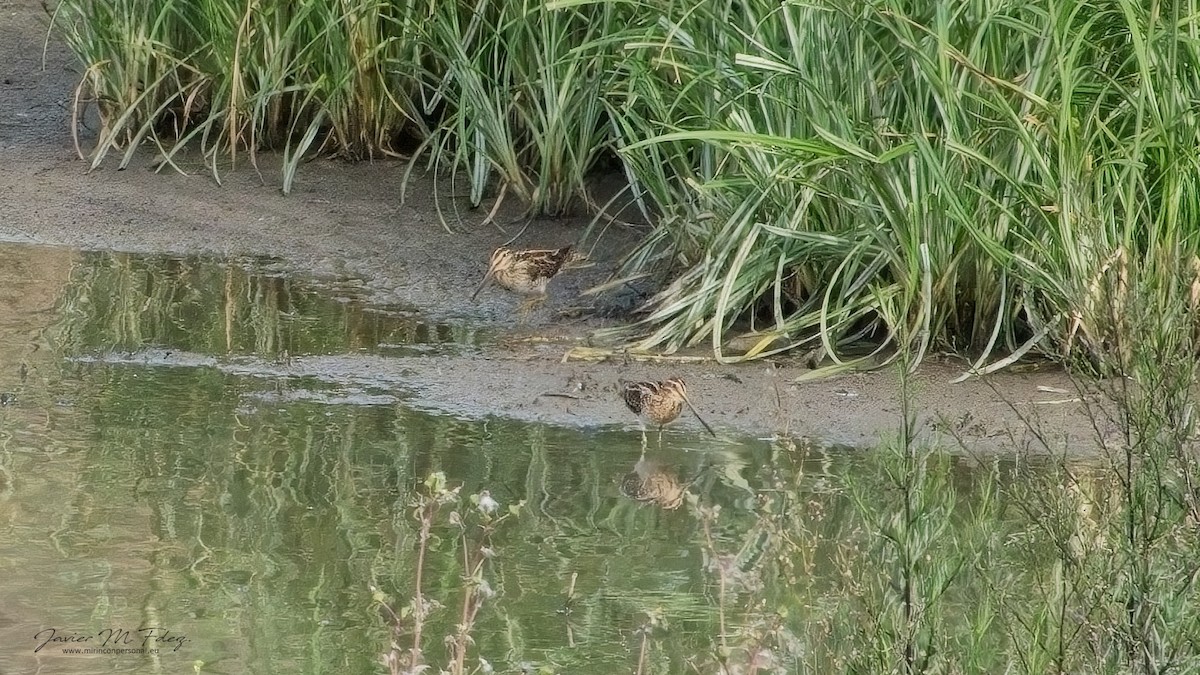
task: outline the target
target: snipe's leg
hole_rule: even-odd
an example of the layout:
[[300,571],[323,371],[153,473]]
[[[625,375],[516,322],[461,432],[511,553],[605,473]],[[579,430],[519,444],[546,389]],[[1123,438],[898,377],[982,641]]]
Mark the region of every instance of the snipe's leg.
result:
[[644,421],[640,421],[641,431],[641,455],[638,461],[644,461],[648,446],[648,439],[646,427]]
[[658,445],[660,450],[662,449],[663,435],[664,429],[664,425],[659,425],[658,434]]
[[526,298],[521,304],[519,311],[519,323],[525,323],[534,310],[545,302],[547,296],[542,295]]
[[523,324],[527,322],[532,311],[534,302],[531,298],[523,300],[518,309],[518,324]]

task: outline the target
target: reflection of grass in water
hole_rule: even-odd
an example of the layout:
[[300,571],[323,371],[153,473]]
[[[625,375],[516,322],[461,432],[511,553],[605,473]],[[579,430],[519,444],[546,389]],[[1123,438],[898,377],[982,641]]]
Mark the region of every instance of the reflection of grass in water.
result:
[[58,346],[69,354],[96,349],[137,349],[151,345],[204,353],[252,353],[262,355],[333,353],[375,348],[381,344],[444,343],[470,344],[479,340],[475,330],[459,324],[429,325],[415,317],[373,311],[359,300],[337,298],[335,289],[323,289],[284,277],[273,271],[202,259],[105,253],[93,253],[77,267],[59,304],[61,318],[56,333]]
[[[339,668],[337,661],[352,653],[356,670],[368,670],[389,639],[386,627],[373,618],[371,584],[400,599],[411,587],[416,530],[407,501],[420,477],[439,469],[473,493],[487,488],[503,507],[528,498],[521,520],[497,536],[495,567],[489,578],[500,596],[481,611],[474,634],[479,653],[495,663],[516,647],[513,658],[581,664],[621,662],[621,629],[630,628],[647,597],[679,614],[702,616],[705,604],[689,591],[699,582],[692,559],[677,555],[689,545],[690,520],[683,513],[669,522],[653,509],[634,509],[617,494],[615,480],[628,467],[611,463],[637,454],[637,437],[580,442],[576,434],[493,421],[486,425],[386,408],[323,406],[305,402],[241,412],[238,380],[215,371],[94,366],[90,418],[102,433],[91,446],[83,488],[107,504],[129,503],[131,483],[165,556],[159,561],[165,620],[207,631],[211,640],[235,639],[248,650],[246,661],[276,668],[305,661]],[[448,607],[429,617],[429,645],[457,632],[462,594],[462,544],[444,521],[434,531],[427,566],[427,592]],[[570,573],[579,572],[579,599],[570,620],[579,647],[573,650],[560,647],[567,621],[557,614]],[[180,615],[183,606],[194,608],[195,616]],[[661,566],[659,556],[677,560]]]
[[[1132,641],[1136,627],[1120,623],[1130,581],[1122,581],[1142,540],[1159,551],[1139,583],[1184,620],[1194,588],[1165,599],[1155,579],[1170,580],[1189,568],[1185,554],[1195,543],[1178,521],[1163,522],[1171,537],[1128,539],[1124,503],[1148,504],[1149,476],[1127,489],[1081,464],[1013,462],[968,471],[968,463],[900,443],[871,452],[843,453],[787,443],[749,444],[727,451],[666,449],[657,459],[687,477],[712,462],[684,507],[668,511],[621,497],[618,483],[641,454],[636,434],[609,432],[592,435],[494,420],[476,423],[389,407],[325,406],[306,401],[242,408],[243,381],[213,370],[95,366],[85,371],[92,435],[73,500],[97,506],[62,526],[62,550],[84,556],[107,513],[149,519],[150,541],[120,518],[102,523],[119,540],[133,540],[130,565],[152,564],[156,586],[145,606],[164,622],[197,628],[215,654],[244,649],[238,659],[262,670],[296,667],[370,671],[393,638],[388,622],[377,617],[373,586],[401,607],[412,594],[420,527],[410,500],[421,480],[438,471],[465,495],[486,490],[504,508],[525,499],[521,516],[495,535],[486,580],[497,593],[474,616],[465,663],[481,655],[500,669],[525,661],[554,665],[558,672],[657,672],[777,671],[845,672],[993,671],[1024,659],[1044,670],[1076,671],[1098,661],[1085,630]],[[444,667],[455,660],[438,646],[447,635],[461,641],[464,555],[480,549],[445,518],[432,525],[422,581],[425,597],[439,601],[423,627],[427,662]],[[1162,507],[1171,518],[1189,508],[1186,491],[1163,479],[1175,501]],[[104,595],[114,607],[122,601],[121,564],[115,562]]]
[[329,669],[348,657],[358,670],[370,669],[370,658],[354,651],[344,631],[364,627],[364,621],[341,611],[345,593],[369,568],[354,564],[356,546],[338,537],[340,512],[331,508],[336,490],[335,479],[345,458],[337,448],[345,419],[325,422],[324,415],[301,414],[264,426],[251,421],[240,425],[234,418],[228,379],[213,372],[115,370],[95,413],[104,422],[105,438],[95,446],[96,466],[108,474],[94,481],[95,489],[122,499],[128,473],[137,476],[138,490],[151,508],[155,535],[179,550],[168,567],[192,586],[191,590],[176,589],[167,600],[174,607],[173,625],[196,626],[197,618],[179,615],[180,604],[198,610],[202,627],[221,637],[244,636],[249,652],[238,657],[262,670],[324,662]]
[[[497,594],[476,617],[466,661],[555,663],[561,672],[628,669],[646,614],[661,618],[647,635],[647,672],[672,672],[708,653],[719,630],[717,598],[702,592],[715,564],[726,565],[735,579],[727,598],[730,640],[778,629],[748,591],[760,588],[799,619],[809,588],[816,607],[838,593],[820,559],[855,522],[845,496],[819,485],[853,466],[837,456],[806,459],[781,449],[751,448],[746,474],[771,500],[747,511],[745,490],[710,477],[692,489],[725,507],[710,532],[719,555],[700,556],[701,528],[683,509],[668,512],[620,498],[616,483],[640,454],[636,435],[608,434],[592,439],[542,427],[490,421],[486,425],[386,408],[322,406],[307,402],[240,413],[238,380],[211,370],[98,368],[92,415],[103,434],[92,447],[84,485],[106,504],[128,502],[131,479],[168,561],[161,564],[155,606],[164,621],[208,631],[210,645],[235,638],[251,667],[370,670],[393,637],[387,623],[375,617],[373,585],[402,606],[412,591],[420,529],[411,502],[414,488],[429,472],[444,471],[450,485],[469,493],[487,489],[503,507],[527,499],[521,518],[496,536],[488,581]],[[425,622],[425,652],[429,662],[443,666],[453,661],[439,646],[445,636],[458,636],[462,615],[464,543],[457,528],[443,518],[431,528],[423,585],[427,597],[440,603]],[[577,579],[570,615],[561,615],[571,575]],[[797,561],[793,544],[813,543],[809,559]],[[814,533],[806,540],[793,539],[804,527]],[[199,612],[199,619],[180,614],[185,607]]]

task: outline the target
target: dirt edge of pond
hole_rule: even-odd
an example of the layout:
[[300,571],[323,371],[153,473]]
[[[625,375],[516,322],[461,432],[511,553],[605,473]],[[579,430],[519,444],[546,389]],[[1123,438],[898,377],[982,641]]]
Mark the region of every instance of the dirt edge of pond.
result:
[[[298,275],[362,278],[374,301],[412,306],[435,318],[464,318],[502,328],[512,323],[513,299],[486,291],[475,304],[469,301],[470,288],[481,275],[489,252],[521,229],[518,204],[504,204],[496,225],[481,225],[486,210],[469,210],[451,193],[464,187],[418,179],[410,184],[402,204],[399,192],[405,165],[399,162],[349,163],[321,159],[302,166],[291,196],[280,194],[278,158],[260,156],[257,171],[245,161],[222,172],[220,186],[196,156],[182,158],[183,175],[169,168],[153,172],[149,150],[142,149],[128,169],[117,172],[115,156],[94,172],[76,156],[69,127],[71,100],[78,77],[75,61],[60,41],[51,39],[42,64],[46,17],[38,0],[0,1],[0,59],[9,65],[0,87],[0,239],[99,250],[156,253],[278,257]],[[719,365],[711,361],[664,364],[562,361],[565,351],[610,319],[557,319],[583,289],[601,280],[640,233],[613,225],[590,251],[596,266],[555,279],[550,303],[527,326],[511,329],[512,338],[473,355],[380,359],[359,365],[383,381],[402,382],[415,406],[473,418],[493,415],[579,427],[634,424],[615,396],[616,379],[684,377],[702,414],[719,429],[765,437],[784,433],[830,443],[866,445],[896,431],[901,420],[898,381],[894,370],[796,384],[806,369],[793,362]],[[971,451],[1006,452],[1031,442],[1026,420],[1034,417],[1058,447],[1095,448],[1100,441],[1074,383],[1062,372],[1005,373],[951,385],[962,364],[931,359],[915,377],[914,405],[924,431],[952,431]],[[518,243],[550,247],[578,242],[590,220],[550,219],[531,222]],[[86,148],[95,130],[81,130]],[[693,418],[684,428],[702,431]]]

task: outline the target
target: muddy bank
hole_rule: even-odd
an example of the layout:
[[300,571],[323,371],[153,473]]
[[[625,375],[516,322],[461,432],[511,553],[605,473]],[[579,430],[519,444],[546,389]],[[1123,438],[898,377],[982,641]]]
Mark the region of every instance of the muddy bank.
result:
[[[838,443],[869,444],[897,428],[900,406],[894,372],[860,374],[822,382],[795,383],[807,370],[790,360],[725,367],[713,363],[561,362],[565,352],[609,319],[629,298],[581,299],[578,292],[602,280],[641,232],[615,225],[582,242],[597,264],[555,280],[549,304],[525,326],[513,326],[513,298],[486,291],[475,304],[467,297],[484,270],[489,252],[522,230],[519,204],[503,204],[496,225],[481,225],[487,210],[469,210],[449,181],[415,180],[401,203],[402,162],[348,163],[320,159],[302,166],[291,195],[281,195],[277,158],[260,157],[257,171],[243,158],[237,168],[223,167],[220,186],[197,156],[181,158],[182,175],[168,168],[156,174],[150,167],[153,153],[145,149],[127,170],[117,172],[115,157],[95,172],[75,156],[69,125],[70,101],[78,77],[72,57],[58,40],[50,40],[43,70],[41,60],[46,18],[38,1],[0,2],[0,59],[9,64],[0,90],[0,239],[91,249],[154,253],[272,256],[296,276],[359,278],[375,302],[410,306],[433,318],[461,318],[494,326],[509,336],[473,354],[425,357],[304,357],[286,363],[287,374],[313,374],[326,379],[368,380],[397,389],[413,405],[469,417],[495,415],[567,425],[634,424],[615,396],[616,379],[685,376],[697,405],[717,428],[767,437],[782,432]],[[1009,429],[1024,437],[1021,412],[1039,417],[1057,439],[1092,448],[1092,428],[1066,376],[1056,372],[1008,373],[952,385],[962,366],[946,362],[929,364],[919,373],[916,402],[925,430],[943,428],[942,417],[976,449],[999,450],[1009,447]],[[549,247],[581,242],[591,219],[533,220],[516,244]],[[89,148],[94,129],[80,129],[83,145]]]
[[[628,365],[620,360],[561,363],[563,343],[544,343],[492,345],[476,353],[447,356],[316,355],[272,360],[243,356],[222,357],[156,350],[85,357],[89,361],[155,366],[210,367],[235,375],[294,383],[282,389],[267,387],[269,396],[379,405],[401,402],[412,407],[474,420],[492,416],[584,428],[617,427],[637,429],[638,423],[618,399],[619,378],[684,376],[701,415],[725,437],[744,434],[764,439],[783,435],[845,445],[868,446],[897,433],[902,416],[899,380],[894,370],[857,374],[819,382],[794,383],[804,369],[765,363],[743,366],[718,366],[706,363]],[[1037,428],[1056,451],[1069,442],[1076,451],[1094,451],[1099,445],[1083,411],[1083,399],[1097,401],[1094,391],[1079,389],[1061,373],[1001,373],[983,381],[947,384],[960,371],[946,364],[930,364],[912,379],[918,430],[928,438],[938,438],[951,447],[989,455],[1021,448],[1045,452],[1029,426]],[[685,415],[671,433],[692,433],[699,448],[712,443],[694,417]],[[304,389],[299,378],[326,383],[330,388]],[[1101,423],[1102,430],[1110,437],[1117,430]]]

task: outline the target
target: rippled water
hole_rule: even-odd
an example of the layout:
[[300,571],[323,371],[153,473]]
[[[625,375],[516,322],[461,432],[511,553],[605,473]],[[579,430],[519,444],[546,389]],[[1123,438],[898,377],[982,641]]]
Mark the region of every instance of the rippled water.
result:
[[[468,325],[428,324],[410,310],[368,307],[350,282],[319,284],[289,280],[269,262],[144,257],[14,245],[0,247],[0,635],[0,672],[385,672],[380,660],[392,644],[411,647],[413,618],[403,610],[413,598],[419,546],[417,500],[427,476],[440,471],[461,497],[438,512],[425,559],[422,590],[435,604],[423,629],[425,659],[441,667],[449,662],[444,639],[456,632],[464,597],[463,559],[494,553],[482,570],[489,593],[473,626],[468,666],[486,659],[497,672],[635,672],[703,672],[719,642],[724,579],[729,640],[771,629],[776,665],[819,648],[803,630],[777,617],[838,613],[838,579],[851,501],[837,477],[857,471],[875,481],[858,454],[777,442],[707,438],[673,431],[642,460],[639,434],[616,430],[589,432],[494,420],[472,422],[410,410],[384,386],[318,381],[213,367],[237,355],[254,355],[266,363],[297,355],[428,350],[431,358],[487,341]],[[485,542],[470,495],[486,490],[502,512],[523,503]],[[66,655],[63,647],[139,647],[151,628],[155,653]],[[966,491],[977,474],[964,462],[953,471]],[[708,527],[696,507],[722,507]],[[466,536],[454,523],[454,511],[466,519]],[[879,507],[890,508],[887,491],[878,491]]]

